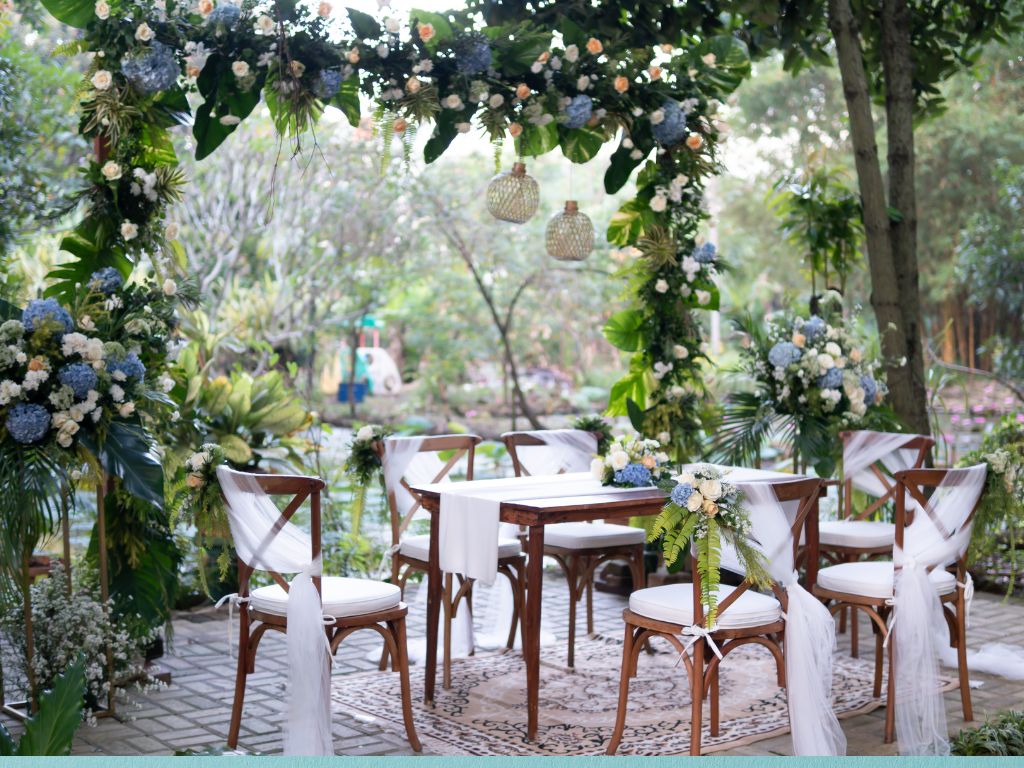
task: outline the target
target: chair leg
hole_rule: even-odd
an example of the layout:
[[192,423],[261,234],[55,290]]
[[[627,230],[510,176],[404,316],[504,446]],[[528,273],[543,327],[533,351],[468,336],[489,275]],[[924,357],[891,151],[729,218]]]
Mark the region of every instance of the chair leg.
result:
[[614,755],[620,745],[624,729],[628,700],[629,687],[633,641],[633,627],[626,622],[623,649],[623,654],[620,675],[619,695],[615,723],[612,735],[606,750],[606,755]]
[[520,607],[523,603],[524,591],[524,576],[520,563],[516,562],[510,566],[510,571],[514,574],[514,578],[509,575],[509,580],[512,592],[513,600],[513,612],[506,647],[510,651],[514,648],[520,615]]
[[[401,563],[399,561],[397,552],[391,557],[391,583],[399,586],[402,600],[404,600],[404,593],[405,583],[400,580]],[[388,644],[385,642],[383,646],[379,663],[379,671],[384,671],[387,669],[389,657]],[[391,665],[394,666],[394,660]]]
[[969,679],[969,672],[967,664],[966,620],[965,606],[962,591],[957,600],[957,608],[955,620],[957,629],[957,654],[960,692],[964,721],[973,721],[973,710],[971,698]]
[[885,649],[883,646],[884,640],[883,634],[876,627],[875,650],[875,663],[873,693],[873,697],[878,699],[881,695],[881,691]]
[[403,717],[409,743],[415,752],[422,752],[422,747],[415,729],[412,713],[411,698],[405,617],[399,619],[389,623],[389,627],[396,644],[398,657],[398,670],[400,675]]
[[702,720],[702,713],[704,694],[704,671],[705,667],[702,644],[704,640],[698,640],[693,647],[691,678],[691,739],[690,752],[691,756],[700,756],[701,752]]
[[854,659],[859,657],[859,639],[858,616],[858,612],[856,608],[850,607],[850,629],[851,655]]
[[577,576],[579,564],[579,558],[571,555],[568,559],[567,577],[569,596],[568,639],[567,665],[570,669],[574,668],[574,655],[576,612],[579,596],[577,581]]
[[248,633],[248,623],[245,617],[240,617],[241,630],[238,651],[238,658],[234,696],[227,740],[227,747],[234,750],[237,746],[248,671],[249,642]]
[[845,634],[847,630],[847,616],[850,609],[847,607],[843,607],[839,612],[839,626],[838,630],[839,634]]
[[587,629],[588,636],[594,634],[593,606],[594,572],[590,570],[586,585],[586,607]]
[[716,737],[719,735],[720,718],[719,717],[719,668],[716,666],[712,675],[710,690],[710,730],[711,736]]
[[894,655],[895,642],[893,636],[894,626],[889,628],[888,643],[888,659],[889,665],[888,672],[885,729],[884,742],[888,744],[893,742],[895,738],[895,722],[896,690]]
[[451,662],[453,615],[453,579],[452,574],[445,573],[444,578],[444,591],[443,606],[445,630],[444,636],[443,683],[443,689],[448,690],[451,686]]

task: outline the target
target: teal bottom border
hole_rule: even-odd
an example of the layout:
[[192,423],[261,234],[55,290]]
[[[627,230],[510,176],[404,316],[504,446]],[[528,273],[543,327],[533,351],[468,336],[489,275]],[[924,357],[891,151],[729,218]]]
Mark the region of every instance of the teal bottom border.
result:
[[595,763],[616,768],[666,768],[683,764],[719,768],[782,768],[788,765],[798,765],[802,768],[831,768],[842,765],[858,768],[935,768],[953,765],[958,767],[1003,765],[1024,766],[1024,758],[942,757],[938,758],[902,757],[717,757],[712,755],[698,758],[688,757],[430,757],[403,756],[385,757],[293,757],[271,756],[252,757],[238,756],[216,757],[48,757],[0,758],[0,766],[15,768],[210,768],[247,768],[251,766],[293,768],[318,768],[343,764],[355,768],[472,768],[479,766],[490,768],[581,768]]

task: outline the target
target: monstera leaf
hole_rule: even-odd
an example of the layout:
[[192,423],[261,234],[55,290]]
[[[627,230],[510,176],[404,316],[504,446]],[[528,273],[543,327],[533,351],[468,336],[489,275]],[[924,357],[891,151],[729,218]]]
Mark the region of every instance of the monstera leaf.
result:
[[81,723],[81,716],[85,686],[85,658],[80,655],[54,682],[53,688],[43,693],[39,701],[39,710],[26,724],[19,744],[15,747],[13,740],[7,730],[0,724],[0,756],[6,757],[43,756],[66,756],[70,754],[74,735]]
[[63,23],[76,28],[83,29],[95,18],[95,2],[91,0],[42,0],[43,6],[56,18]]
[[116,420],[111,422],[104,441],[98,446],[91,435],[83,434],[81,438],[82,445],[95,455],[107,474],[121,479],[125,490],[140,499],[149,502],[162,510],[164,501],[164,478],[162,466],[153,449],[152,439],[139,422]]
[[614,314],[608,320],[603,328],[603,332],[607,340],[617,348],[629,352],[639,351],[643,344],[641,329],[643,314],[637,309],[627,309]]

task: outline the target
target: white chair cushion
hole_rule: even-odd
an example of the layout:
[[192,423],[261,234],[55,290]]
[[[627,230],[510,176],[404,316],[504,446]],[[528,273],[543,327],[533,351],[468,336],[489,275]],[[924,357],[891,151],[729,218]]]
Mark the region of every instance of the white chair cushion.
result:
[[[339,577],[322,577],[322,592],[323,613],[337,617],[355,616],[372,613],[397,607],[401,599],[401,591],[397,585],[366,579]],[[251,591],[250,604],[252,609],[270,614],[283,616],[287,615],[288,593],[277,583]]]
[[[429,561],[429,535],[419,535],[403,539],[400,544],[400,553],[409,557],[423,561]],[[514,538],[499,537],[498,548],[498,559],[520,555],[522,550],[519,540]]]
[[644,529],[623,525],[600,523],[570,522],[549,525],[545,527],[544,538],[545,544],[570,549],[583,549],[641,544],[646,541],[646,533]]
[[895,524],[878,521],[837,520],[819,522],[819,541],[821,546],[837,546],[866,548],[893,547],[895,540]]
[[[892,561],[859,561],[861,562],[844,563],[819,569],[816,584],[823,589],[870,598],[887,599],[893,596],[894,567]],[[952,593],[956,587],[955,576],[946,570],[934,569],[929,574],[931,580],[940,595]]]
[[[653,619],[681,625],[691,625],[693,621],[693,585],[689,583],[680,583],[642,589],[632,593],[629,600],[629,609],[635,613]],[[734,629],[758,626],[778,621],[782,614],[781,605],[774,597],[747,590],[718,617],[718,629]],[[736,588],[722,584],[717,591],[719,605]]]

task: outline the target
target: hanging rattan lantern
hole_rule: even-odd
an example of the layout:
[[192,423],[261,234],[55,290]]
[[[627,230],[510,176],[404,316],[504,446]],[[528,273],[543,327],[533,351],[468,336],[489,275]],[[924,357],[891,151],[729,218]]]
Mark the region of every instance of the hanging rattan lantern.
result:
[[517,223],[524,223],[534,215],[539,205],[539,188],[537,182],[526,174],[526,167],[524,163],[516,162],[510,171],[500,173],[493,178],[487,188],[486,198],[488,210],[496,219]]
[[565,203],[565,209],[551,218],[546,228],[546,250],[549,255],[557,260],[576,261],[585,259],[593,249],[594,241],[594,230],[591,219],[578,210],[577,202],[571,199]]

